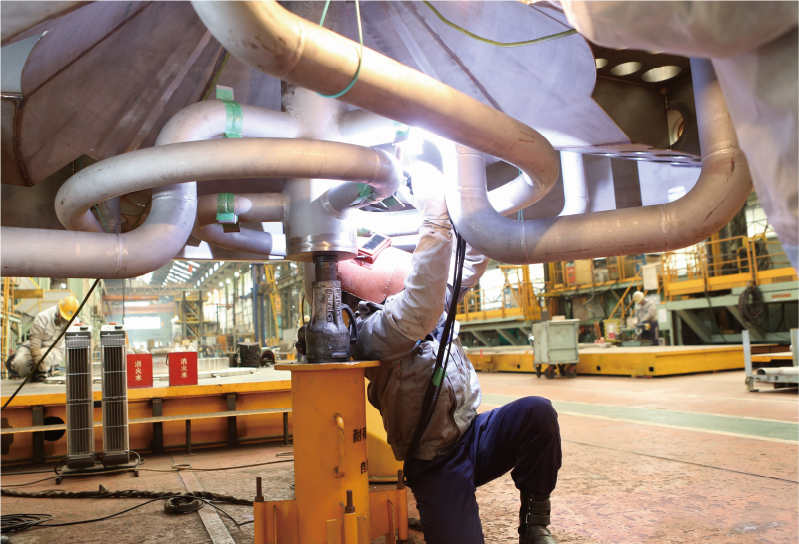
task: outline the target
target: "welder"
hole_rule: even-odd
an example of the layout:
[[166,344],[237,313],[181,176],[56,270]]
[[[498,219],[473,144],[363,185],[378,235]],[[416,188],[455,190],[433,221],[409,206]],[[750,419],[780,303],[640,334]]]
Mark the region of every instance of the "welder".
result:
[[[460,299],[469,288],[475,286],[488,265],[488,259],[467,247],[459,293],[453,293],[455,271],[450,266],[455,238],[444,198],[443,171],[440,156],[427,162],[416,162],[411,168],[414,205],[424,218],[420,238],[412,259],[412,269],[404,283],[404,290],[379,304],[360,301],[356,315],[358,337],[354,355],[357,360],[380,360],[382,366],[367,370],[369,402],[381,412],[389,443],[397,460],[404,461],[404,473],[416,499],[425,540],[429,543],[483,543],[484,539],[475,493],[476,488],[509,472],[521,495],[519,543],[556,543],[547,527],[550,523],[550,494],[555,488],[561,461],[561,447],[557,414],[549,400],[539,397],[524,397],[501,407],[477,415],[482,396],[477,376],[458,339],[456,326],[442,374],[434,376],[435,364],[452,296]],[[441,390],[430,414],[421,416],[424,396],[432,381]],[[411,444],[421,422],[424,430],[415,450]]]
[[[30,329],[28,341],[19,347],[15,355],[7,364],[7,368],[12,375],[24,378],[30,373],[32,366],[36,365],[50,346],[55,342],[61,330],[74,315],[79,305],[77,300],[73,295],[60,300],[58,304],[42,311],[36,316]],[[32,379],[33,381],[44,382],[53,368],[63,360],[64,352],[64,338],[53,348],[44,360],[39,363]]]
[[658,344],[658,326],[656,308],[654,303],[646,299],[644,295],[641,291],[636,291],[633,295],[633,300],[636,304],[635,309],[636,325],[636,329],[640,331],[640,336],[641,340],[649,340],[654,344]]

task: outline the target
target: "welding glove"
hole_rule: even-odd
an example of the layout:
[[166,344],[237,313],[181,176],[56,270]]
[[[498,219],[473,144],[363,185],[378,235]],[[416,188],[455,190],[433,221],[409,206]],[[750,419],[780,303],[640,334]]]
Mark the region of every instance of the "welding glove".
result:
[[41,348],[38,346],[30,346],[29,351],[31,357],[34,363],[38,362],[42,355]]
[[445,186],[443,174],[430,164],[423,162],[417,162],[410,167],[414,200],[413,205],[420,213],[424,221],[443,226],[451,227],[445,199]]

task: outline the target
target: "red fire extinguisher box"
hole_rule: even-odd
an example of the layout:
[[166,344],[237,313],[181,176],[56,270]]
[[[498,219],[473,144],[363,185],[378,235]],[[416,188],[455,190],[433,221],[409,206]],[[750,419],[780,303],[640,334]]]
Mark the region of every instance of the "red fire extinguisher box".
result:
[[169,368],[169,386],[198,385],[198,356],[197,352],[174,352],[167,355],[167,364]]
[[151,354],[127,354],[127,384],[128,388],[145,388],[153,386],[153,366]]

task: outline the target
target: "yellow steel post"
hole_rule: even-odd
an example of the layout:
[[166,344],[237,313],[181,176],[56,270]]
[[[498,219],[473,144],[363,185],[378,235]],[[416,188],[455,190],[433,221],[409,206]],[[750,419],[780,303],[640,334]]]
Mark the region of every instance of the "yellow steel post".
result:
[[352,537],[351,528],[346,521],[347,492],[352,490],[353,519],[369,518],[369,493],[364,373],[365,368],[380,366],[378,361],[315,364],[285,364],[274,366],[278,370],[292,371],[292,397],[295,479],[298,537],[300,543],[318,543],[341,542]]

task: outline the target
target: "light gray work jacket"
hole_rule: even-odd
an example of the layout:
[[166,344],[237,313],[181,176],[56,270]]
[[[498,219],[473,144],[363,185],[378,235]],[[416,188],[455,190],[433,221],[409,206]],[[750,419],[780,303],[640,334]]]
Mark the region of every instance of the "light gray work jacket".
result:
[[[381,360],[381,367],[367,369],[369,402],[380,411],[388,439],[396,459],[401,461],[409,457],[407,451],[419,421],[424,395],[431,381],[439,344],[435,338],[443,325],[453,239],[450,222],[425,222],[420,232],[421,237],[413,256],[413,269],[406,279],[403,291],[387,299],[383,305],[360,302],[356,316],[358,338],[355,353],[356,360]],[[480,385],[474,370],[457,337],[452,343],[441,392],[432,416],[413,457],[427,461],[449,451],[471,424],[481,401]],[[487,267],[488,259],[469,249],[465,265],[461,293],[475,285]]]

